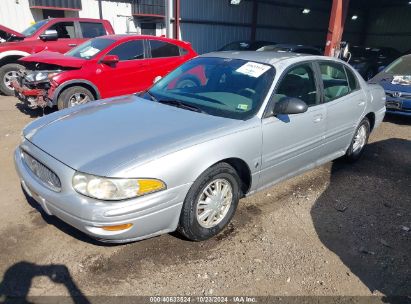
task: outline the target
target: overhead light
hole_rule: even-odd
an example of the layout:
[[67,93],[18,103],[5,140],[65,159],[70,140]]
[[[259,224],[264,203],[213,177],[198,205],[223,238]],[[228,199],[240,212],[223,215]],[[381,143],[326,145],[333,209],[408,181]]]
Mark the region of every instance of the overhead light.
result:
[[409,1],[408,4],[411,5],[411,1]]
[[354,15],[350,18],[353,20],[357,20],[358,19],[358,15]]
[[233,5],[239,5],[241,1],[242,0],[230,0],[230,4]]
[[304,8],[302,11],[303,14],[308,14],[312,11],[308,8]]

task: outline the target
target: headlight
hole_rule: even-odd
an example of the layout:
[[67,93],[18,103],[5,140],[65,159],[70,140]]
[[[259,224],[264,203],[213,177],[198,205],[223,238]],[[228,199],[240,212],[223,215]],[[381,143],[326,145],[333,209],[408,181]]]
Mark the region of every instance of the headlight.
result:
[[128,199],[159,191],[166,189],[165,183],[156,179],[129,179],[107,178],[94,176],[78,172],[73,177],[72,183],[74,188],[78,193],[101,200],[121,200]]
[[55,76],[57,75],[62,71],[56,70],[58,71],[35,71],[25,76],[26,80],[30,81],[31,82],[37,82],[42,81],[48,79],[50,79]]

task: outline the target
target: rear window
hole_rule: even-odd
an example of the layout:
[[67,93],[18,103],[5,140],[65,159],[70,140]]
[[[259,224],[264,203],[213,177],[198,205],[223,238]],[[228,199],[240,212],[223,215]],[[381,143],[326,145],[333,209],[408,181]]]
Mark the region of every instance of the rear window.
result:
[[155,40],[149,40],[151,48],[151,57],[154,58],[169,57],[180,56],[180,48],[176,45],[167,42]]
[[83,38],[93,38],[101,36],[106,35],[106,31],[103,25],[104,24],[92,22],[80,22],[81,31],[82,31]]

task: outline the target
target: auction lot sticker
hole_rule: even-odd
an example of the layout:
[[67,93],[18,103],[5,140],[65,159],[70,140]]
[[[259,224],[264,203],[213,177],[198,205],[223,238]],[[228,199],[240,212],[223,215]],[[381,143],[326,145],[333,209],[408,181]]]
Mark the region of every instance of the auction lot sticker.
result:
[[247,62],[247,63],[243,65],[239,68],[236,71],[236,72],[241,73],[247,75],[251,77],[257,78],[261,76],[264,73],[272,67],[269,66],[264,64],[252,62]]

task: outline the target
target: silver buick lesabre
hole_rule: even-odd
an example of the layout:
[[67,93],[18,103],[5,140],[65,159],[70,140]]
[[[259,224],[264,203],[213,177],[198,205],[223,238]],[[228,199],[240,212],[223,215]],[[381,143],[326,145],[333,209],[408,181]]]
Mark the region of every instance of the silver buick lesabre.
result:
[[220,52],[203,55],[187,62],[153,85],[151,89],[136,96],[126,96],[98,101],[57,112],[36,120],[24,128],[22,144],[15,150],[15,163],[24,191],[39,203],[46,213],[56,216],[65,222],[93,237],[106,242],[130,242],[177,230],[188,239],[198,241],[207,239],[219,233],[232,219],[240,199],[288,178],[340,157],[353,161],[360,157],[367,142],[370,132],[380,125],[385,113],[385,94],[380,86],[367,84],[352,67],[341,61],[327,57],[267,52]]

